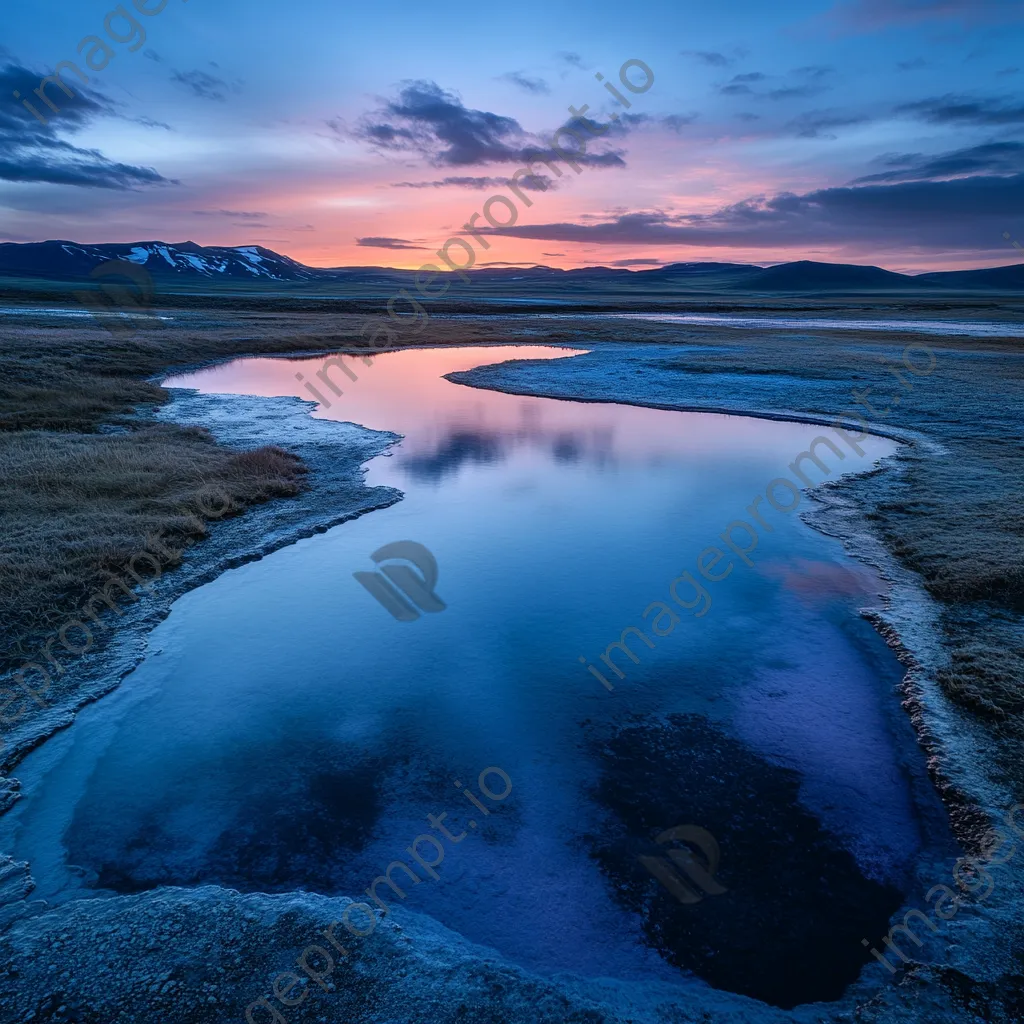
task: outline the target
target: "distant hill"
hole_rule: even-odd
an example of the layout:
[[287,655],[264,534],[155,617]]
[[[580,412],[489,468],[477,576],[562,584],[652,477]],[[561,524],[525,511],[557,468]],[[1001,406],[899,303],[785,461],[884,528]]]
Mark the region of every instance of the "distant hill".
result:
[[[706,262],[676,263],[644,270],[597,266],[569,270],[544,266],[481,267],[468,272],[473,281],[490,285],[491,291],[521,303],[532,297],[554,302],[563,294],[609,297],[624,301],[644,293],[662,298],[716,294],[815,294],[830,293],[971,291],[982,290],[1018,292],[1024,290],[1024,264],[989,269],[906,275],[871,266],[799,261],[767,267],[749,264]],[[334,284],[386,294],[396,287],[410,287],[415,276],[413,271],[378,267],[312,268],[261,246],[201,246],[193,242],[171,243],[152,241],[117,244],[84,245],[63,239],[34,243],[0,243],[0,276],[70,281],[87,280],[97,267],[112,260],[126,260],[141,267],[166,286],[174,282],[193,285],[248,282],[258,284]]]
[[758,265],[710,262],[688,262],[671,264],[652,270],[634,272],[635,276],[647,282],[656,282],[664,286],[676,284],[688,289],[712,289],[736,287],[744,287],[746,281],[764,270]]
[[741,277],[748,276],[763,270],[760,266],[748,264],[722,263],[711,262],[690,262],[686,263],[674,263],[651,270],[637,272],[648,276],[665,278],[672,277]]
[[914,280],[928,281],[946,288],[970,290],[1015,291],[1024,290],[1024,263],[1010,266],[964,271],[925,273]]
[[929,290],[939,285],[937,281],[923,281],[921,277],[900,274],[872,266],[837,264],[808,261],[797,261],[759,270],[756,274],[742,277],[734,286],[746,291],[783,292],[842,291],[853,290],[918,291],[923,286]]
[[[169,243],[158,241],[89,245],[63,240],[34,243],[0,243],[0,276],[26,276],[68,280],[86,279],[100,264],[112,260],[126,260],[145,268],[154,278],[231,279],[275,281],[339,281],[354,285],[409,284],[414,272],[378,267],[312,268],[260,246],[223,247],[201,246],[193,242]],[[528,282],[573,285],[614,281],[622,283],[693,281],[706,285],[725,284],[761,270],[758,266],[706,262],[673,264],[644,272],[599,266],[573,269],[554,268],[546,266],[482,267],[469,272],[475,280],[498,283]]]

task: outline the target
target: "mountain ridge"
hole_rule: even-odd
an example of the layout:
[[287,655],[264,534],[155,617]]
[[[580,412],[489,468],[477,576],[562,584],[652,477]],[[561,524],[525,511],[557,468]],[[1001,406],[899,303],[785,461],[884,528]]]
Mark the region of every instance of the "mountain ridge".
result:
[[[631,286],[679,284],[725,291],[788,293],[855,291],[1016,290],[1024,288],[1024,264],[969,270],[903,274],[871,265],[832,263],[802,260],[768,266],[722,262],[680,262],[643,270],[604,266],[564,269],[539,264],[529,267],[481,267],[467,272],[475,279],[500,283],[526,282],[570,285],[605,282]],[[343,282],[353,284],[410,283],[417,272],[377,266],[313,268],[262,246],[203,246],[191,241],[168,243],[158,240],[90,245],[62,239],[26,243],[0,242],[0,278],[25,276],[74,281],[105,276],[94,273],[102,264],[120,260],[135,264],[154,278],[187,281],[281,283]]]

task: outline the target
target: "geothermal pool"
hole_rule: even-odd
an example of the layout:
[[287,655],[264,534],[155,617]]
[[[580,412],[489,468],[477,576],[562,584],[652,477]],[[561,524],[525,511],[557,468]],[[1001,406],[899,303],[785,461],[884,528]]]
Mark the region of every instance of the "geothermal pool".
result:
[[[350,366],[358,381],[332,374],[346,394],[314,414],[404,434],[403,441],[368,466],[368,483],[399,487],[404,500],[226,573],[182,598],[150,637],[148,657],[124,682],[20,765],[25,796],[0,823],[0,847],[31,863],[39,898],[57,901],[206,883],[271,893],[300,889],[367,899],[364,889],[428,827],[427,815],[448,812],[447,827],[466,838],[447,846],[438,879],[403,885],[404,900],[383,888],[395,915],[424,914],[525,969],[625,980],[714,985],[783,1006],[838,997],[870,958],[860,939],[886,932],[923,845],[921,819],[935,812],[918,749],[895,692],[901,666],[857,610],[878,603],[880,581],[798,517],[762,506],[772,531],[719,582],[704,582],[711,604],[703,616],[671,602],[670,585],[735,520],[824,428],[797,423],[515,396],[456,385],[442,375],[512,358],[572,358],[575,350],[524,346],[400,351]],[[407,539],[426,547],[437,561],[439,609],[402,622],[352,575],[375,570],[374,551]],[[244,359],[167,382],[207,393],[309,396],[295,374],[313,382],[323,360]],[[459,791],[490,766],[508,775],[513,790],[483,817]],[[894,442],[874,437],[835,468],[863,471],[894,451]],[[656,837],[680,826],[703,838],[672,863]],[[613,650],[622,679],[599,658],[632,625],[655,644],[629,640],[638,661]],[[679,899],[650,871],[651,857],[672,868],[693,899]],[[671,604],[677,622],[662,636],[642,614],[655,602]],[[612,691],[586,670],[581,657],[603,669]]]

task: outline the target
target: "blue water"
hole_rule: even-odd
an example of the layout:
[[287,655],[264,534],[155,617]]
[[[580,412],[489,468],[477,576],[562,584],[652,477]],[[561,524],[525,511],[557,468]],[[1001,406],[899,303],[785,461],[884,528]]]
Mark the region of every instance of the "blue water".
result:
[[[376,359],[322,415],[404,434],[401,444],[369,465],[368,483],[400,487],[405,500],[238,568],[181,598],[150,638],[150,655],[120,686],[22,763],[23,799],[0,824],[0,847],[32,862],[38,897],[54,900],[212,881],[244,890],[308,890],[357,896],[441,813],[464,840],[448,846],[438,880],[409,886],[394,912],[419,911],[527,968],[604,977],[682,979],[689,970],[713,983],[783,1004],[837,996],[867,958],[858,938],[886,931],[920,847],[921,762],[896,694],[900,665],[857,611],[878,601],[879,580],[797,517],[762,506],[773,531],[722,582],[706,583],[712,606],[702,618],[673,604],[678,623],[634,664],[616,656],[626,675],[609,692],[579,662],[598,658],[655,601],[672,605],[669,586],[777,476],[822,428],[793,423],[512,396],[455,385],[442,374],[512,357],[572,358],[569,350],[489,348],[402,351]],[[725,892],[681,906],[636,865],[659,831],[693,825],[716,836]],[[437,557],[442,611],[398,622],[352,576],[375,568],[370,553],[400,539],[417,541]],[[168,383],[222,393],[303,394],[295,372],[313,380],[321,361],[243,360]],[[513,792],[482,816],[456,788],[492,765],[509,775]],[[823,964],[784,990],[759,973],[775,954],[804,957],[818,946]],[[873,438],[843,466],[863,471],[895,445]]]

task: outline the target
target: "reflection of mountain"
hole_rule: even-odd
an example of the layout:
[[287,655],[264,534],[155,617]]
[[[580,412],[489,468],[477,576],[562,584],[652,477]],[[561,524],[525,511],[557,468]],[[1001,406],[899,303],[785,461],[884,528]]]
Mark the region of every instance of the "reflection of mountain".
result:
[[534,423],[509,431],[478,429],[461,425],[450,429],[434,450],[412,454],[402,459],[402,466],[414,480],[438,482],[467,464],[494,464],[506,459],[514,448],[524,444],[549,451],[554,461],[565,464],[576,463],[589,456],[600,464],[607,463],[611,457],[612,441],[611,432],[604,429],[576,432],[560,429],[549,432]]

